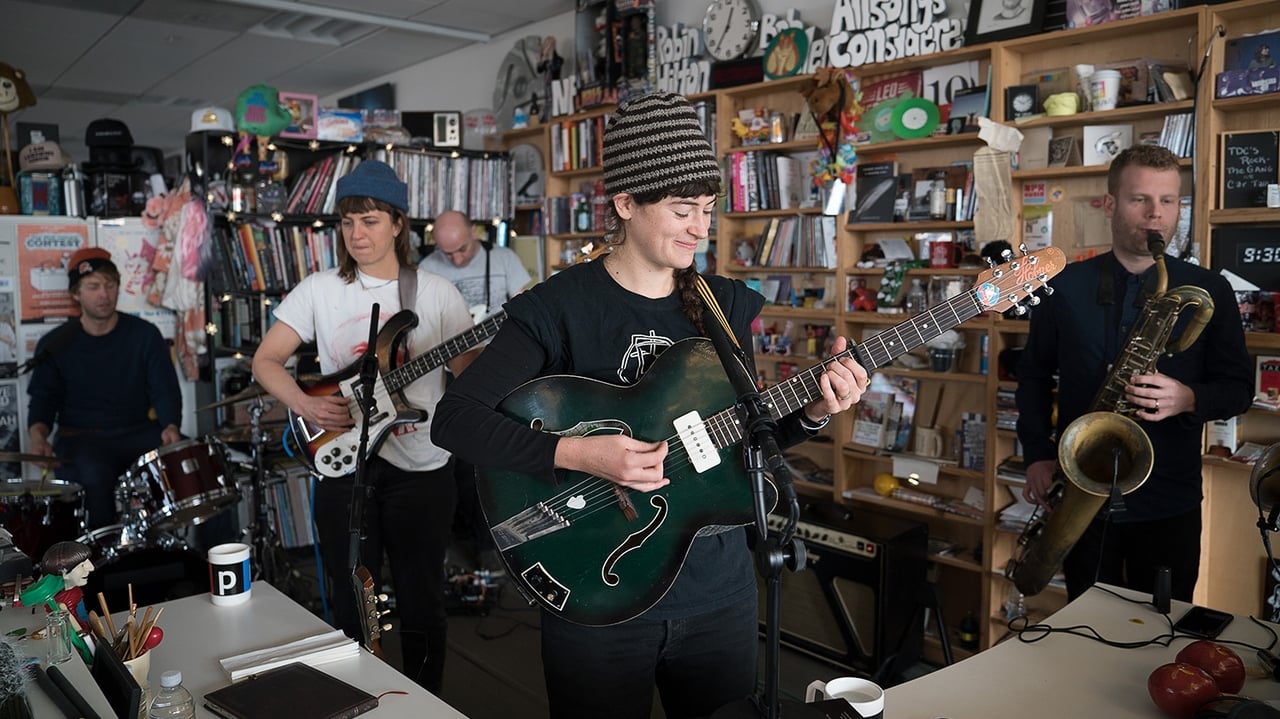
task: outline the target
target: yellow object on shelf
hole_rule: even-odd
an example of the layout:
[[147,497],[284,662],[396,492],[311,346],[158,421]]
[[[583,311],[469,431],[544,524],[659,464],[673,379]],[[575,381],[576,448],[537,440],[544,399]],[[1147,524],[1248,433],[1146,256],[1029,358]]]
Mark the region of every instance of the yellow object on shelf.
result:
[[880,473],[875,477],[874,484],[874,488],[877,494],[886,497],[890,496],[894,490],[900,487],[898,479],[891,474],[887,473]]

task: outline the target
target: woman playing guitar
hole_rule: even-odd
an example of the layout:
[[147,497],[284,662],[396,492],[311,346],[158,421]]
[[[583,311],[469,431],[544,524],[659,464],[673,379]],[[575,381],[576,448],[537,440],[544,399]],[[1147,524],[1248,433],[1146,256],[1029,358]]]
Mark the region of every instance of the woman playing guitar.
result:
[[[689,460],[665,434],[642,437],[643,416],[631,422],[609,422],[623,431],[567,437],[513,418],[503,399],[529,380],[532,386],[561,374],[627,387],[640,381],[669,348],[682,357],[689,338],[706,336],[693,259],[698,243],[706,237],[721,186],[719,167],[691,106],[678,94],[655,94],[638,97],[618,109],[603,136],[603,170],[614,249],[601,260],[572,266],[509,301],[509,319],[471,369],[454,383],[438,405],[431,430],[437,443],[481,467],[481,501],[491,526],[505,524],[494,495],[524,493],[516,481],[483,482],[487,470],[512,471],[529,478],[532,489],[568,488],[565,508],[582,507],[603,498],[601,513],[649,534],[636,551],[614,551],[604,575],[622,587],[634,573],[632,562],[675,533],[678,517],[711,516],[716,501],[682,498],[681,490],[701,491],[706,475],[675,479]],[[649,717],[655,681],[668,717],[702,716],[753,691],[756,666],[757,592],[745,531],[737,526],[691,529],[688,544],[673,551],[675,576],[645,600],[638,616],[624,620],[568,622],[543,603],[542,654],[552,717]],[[818,381],[818,398],[778,422],[783,446],[803,441],[859,399],[869,380],[864,369],[849,358],[831,362]],[[764,299],[737,280],[708,276],[710,286],[740,345],[751,347],[750,325]],[[573,577],[548,572],[531,581],[531,568],[515,576],[556,603],[586,589]],[[613,549],[590,533],[568,543],[582,548],[586,573],[600,575],[596,554]],[[556,531],[513,548],[509,535],[497,543],[510,567],[515,552],[563,541],[572,531]],[[549,404],[568,409],[575,403],[572,393],[549,389],[542,393]],[[590,477],[596,490],[576,490],[562,469]],[[673,392],[660,388],[636,393],[635,403]],[[710,358],[721,385],[729,385],[713,353]],[[682,391],[692,406],[701,386]],[[586,409],[588,423],[609,407]],[[726,464],[741,463],[740,453],[728,453]],[[670,378],[677,383],[689,376],[682,370]],[[847,340],[840,338],[834,351],[844,352]],[[747,492],[745,478],[732,489]]]

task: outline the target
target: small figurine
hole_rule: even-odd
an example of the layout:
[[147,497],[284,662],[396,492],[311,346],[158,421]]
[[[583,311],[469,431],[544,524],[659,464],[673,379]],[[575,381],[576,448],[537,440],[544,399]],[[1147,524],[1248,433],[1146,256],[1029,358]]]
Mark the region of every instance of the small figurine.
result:
[[83,604],[83,589],[94,566],[91,560],[92,550],[85,544],[73,541],[60,541],[48,548],[41,559],[42,578],[21,593],[20,600],[24,607],[44,603],[49,611],[64,609],[70,613],[69,619],[76,631],[72,637],[73,643],[87,662],[92,664],[93,648],[86,643],[84,625],[89,620]]
[[850,306],[853,311],[875,311],[877,307],[876,299],[874,293],[867,287],[865,279],[859,279],[850,299]]
[[544,103],[541,116],[536,109],[530,108],[530,114],[539,117],[544,123],[550,119],[552,84],[560,78],[564,60],[556,51],[556,36],[549,35],[543,38],[540,48],[539,62],[535,69],[544,76]]

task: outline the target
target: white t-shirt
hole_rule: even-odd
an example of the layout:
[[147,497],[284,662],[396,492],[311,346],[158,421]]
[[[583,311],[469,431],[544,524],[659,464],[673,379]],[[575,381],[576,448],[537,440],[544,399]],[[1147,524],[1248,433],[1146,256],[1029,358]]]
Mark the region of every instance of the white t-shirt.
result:
[[[275,309],[275,317],[293,329],[304,342],[316,341],[321,371],[327,375],[344,369],[361,358],[368,341],[372,304],[379,303],[379,328],[400,310],[398,280],[381,280],[358,272],[356,281],[345,283],[334,269],[309,275],[290,292]],[[415,313],[419,323],[404,339],[407,355],[396,362],[397,366],[438,346],[446,340],[473,327],[463,297],[447,279],[418,268]],[[398,425],[385,440],[377,454],[401,469],[419,471],[439,468],[447,462],[449,454],[430,441],[430,423]],[[404,389],[405,400],[413,407],[432,413],[445,388],[444,368],[440,367],[417,380]],[[381,367],[387,367],[388,358],[379,358]]]
[[[435,251],[423,259],[420,266],[444,277],[453,283],[463,295],[469,307],[485,304],[485,251],[482,246],[466,267],[456,267],[443,252]],[[490,252],[490,288],[488,308],[484,316],[491,315],[499,311],[508,299],[523,290],[530,280],[529,274],[514,251],[506,247],[494,247]]]

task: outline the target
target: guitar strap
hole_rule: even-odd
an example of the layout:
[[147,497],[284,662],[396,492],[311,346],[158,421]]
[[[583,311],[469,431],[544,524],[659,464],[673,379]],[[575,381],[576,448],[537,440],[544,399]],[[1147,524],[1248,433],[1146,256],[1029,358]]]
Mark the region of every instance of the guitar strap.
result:
[[416,305],[417,273],[416,269],[404,266],[399,267],[398,285],[400,305],[401,310],[413,310]]
[[730,327],[725,316],[708,284],[702,275],[698,274],[696,280],[698,290],[707,308],[713,315],[731,341],[741,350],[741,348],[734,333]]

